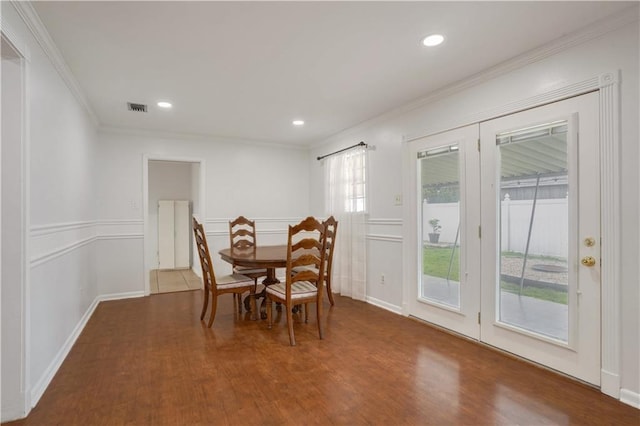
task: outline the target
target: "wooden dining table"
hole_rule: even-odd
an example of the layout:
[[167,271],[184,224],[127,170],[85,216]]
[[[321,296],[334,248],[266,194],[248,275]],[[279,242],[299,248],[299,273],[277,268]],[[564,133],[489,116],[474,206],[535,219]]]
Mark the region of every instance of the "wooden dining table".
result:
[[[235,266],[240,266],[258,269],[266,269],[267,275],[262,283],[265,287],[280,282],[276,276],[276,268],[286,268],[287,256],[287,245],[272,245],[268,246],[256,246],[248,249],[226,248],[219,251],[221,258],[225,261]],[[265,302],[263,298],[260,310],[263,320],[266,316],[266,311]],[[245,300],[245,307],[249,308],[250,304],[249,295]],[[264,291],[256,296],[256,298],[265,297]]]

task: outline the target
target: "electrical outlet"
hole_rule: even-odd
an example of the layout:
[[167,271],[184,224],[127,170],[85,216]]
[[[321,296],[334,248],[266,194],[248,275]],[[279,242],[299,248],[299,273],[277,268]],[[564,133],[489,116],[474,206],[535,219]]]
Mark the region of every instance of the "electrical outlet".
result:
[[382,285],[386,284],[385,283],[385,275],[383,274],[381,274],[380,283]]
[[395,205],[398,206],[402,205],[402,196],[401,194],[397,194],[396,196],[395,194]]

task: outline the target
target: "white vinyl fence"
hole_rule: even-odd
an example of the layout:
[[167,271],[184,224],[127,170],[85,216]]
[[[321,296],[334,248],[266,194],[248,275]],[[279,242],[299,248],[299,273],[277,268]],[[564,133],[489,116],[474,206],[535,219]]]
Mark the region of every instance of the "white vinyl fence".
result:
[[[568,199],[542,199],[537,201],[531,235],[529,250],[529,255],[537,255],[566,257],[568,250]],[[534,200],[510,200],[506,197],[501,203],[501,229],[502,251],[525,252],[530,220]],[[459,220],[459,203],[439,203],[429,204],[425,201],[423,205],[423,242],[429,243],[429,234],[432,230],[429,220],[437,218],[441,227],[439,240],[440,244],[453,244],[455,239]]]

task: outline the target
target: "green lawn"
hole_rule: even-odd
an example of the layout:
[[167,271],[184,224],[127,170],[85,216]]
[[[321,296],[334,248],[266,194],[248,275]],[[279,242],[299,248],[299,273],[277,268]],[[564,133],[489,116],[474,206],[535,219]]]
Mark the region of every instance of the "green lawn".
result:
[[[445,248],[428,246],[423,249],[423,273],[435,277],[447,278],[451,256],[452,248]],[[455,251],[451,268],[450,280],[459,281],[459,247],[457,247]]]
[[[568,293],[552,289],[528,286],[524,286],[521,295],[549,301],[566,305],[568,302]],[[518,294],[520,288],[518,284],[503,282],[502,280],[501,285],[501,290],[511,293]]]
[[[453,248],[449,247],[436,247],[426,246],[423,250],[423,272],[427,275],[446,279],[449,271],[449,265]],[[568,294],[564,292],[552,289],[547,289],[529,286],[525,286],[522,291],[522,295],[563,304],[567,304]],[[459,281],[459,246],[455,251],[453,258],[449,279],[455,281]],[[504,291],[517,294],[519,293],[519,285],[502,281],[501,288]],[[509,255],[519,255],[514,252]]]

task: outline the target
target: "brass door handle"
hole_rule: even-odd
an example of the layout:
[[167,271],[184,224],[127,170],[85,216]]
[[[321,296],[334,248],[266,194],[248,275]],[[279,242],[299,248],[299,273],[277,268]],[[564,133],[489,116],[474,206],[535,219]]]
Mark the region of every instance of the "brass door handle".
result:
[[582,266],[583,265],[589,267],[593,267],[596,263],[596,259],[592,256],[586,256],[581,259]]

